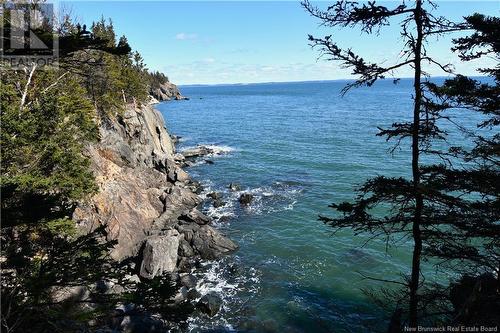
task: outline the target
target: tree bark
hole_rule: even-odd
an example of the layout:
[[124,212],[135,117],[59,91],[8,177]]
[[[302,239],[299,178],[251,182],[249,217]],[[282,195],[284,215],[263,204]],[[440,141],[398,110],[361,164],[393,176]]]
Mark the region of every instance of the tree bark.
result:
[[421,59],[423,35],[422,20],[422,0],[417,0],[414,15],[417,33],[414,51],[415,55],[414,70],[414,90],[415,96],[414,100],[413,121],[412,144],[412,168],[413,188],[415,199],[415,210],[412,228],[412,234],[414,241],[414,246],[412,260],[412,267],[410,285],[409,316],[409,327],[417,327],[418,323],[418,294],[420,271],[420,266],[422,247],[422,242],[420,226],[421,226],[423,203],[423,198],[419,189],[420,181],[419,158],[419,136],[420,112],[422,96],[421,81]]
[[21,98],[19,112],[19,116],[21,116],[22,110],[26,101],[26,100],[28,93],[29,87],[31,83],[34,73],[37,67],[37,65],[36,63],[32,63],[32,66],[29,72],[26,84]]

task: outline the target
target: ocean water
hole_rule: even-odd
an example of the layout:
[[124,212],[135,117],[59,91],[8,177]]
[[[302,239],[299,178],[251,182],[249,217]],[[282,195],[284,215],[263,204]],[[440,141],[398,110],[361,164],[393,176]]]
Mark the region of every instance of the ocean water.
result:
[[[354,189],[368,178],[379,175],[408,176],[410,168],[409,142],[404,142],[393,153],[388,151],[394,145],[375,135],[378,127],[386,127],[396,121],[412,118],[411,80],[402,80],[396,85],[388,79],[370,88],[354,89],[342,98],[340,91],[346,83],[342,81],[181,87],[182,93],[192,99],[188,101],[160,103],[157,107],[163,114],[170,132],[182,137],[178,146],[179,151],[199,144],[212,145],[220,150],[221,155],[206,157],[215,163],[210,165],[201,160],[188,170],[193,177],[204,184],[204,195],[212,191],[220,191],[228,205],[215,209],[207,201],[203,211],[214,218],[214,224],[239,244],[240,250],[218,262],[205,264],[197,288],[203,292],[217,292],[223,299],[223,308],[213,319],[201,315],[190,319],[189,330],[193,332],[364,332],[385,331],[388,315],[376,307],[363,292],[364,288],[382,286],[362,276],[397,279],[399,273],[409,273],[410,245],[403,243],[387,250],[384,241],[376,239],[365,245],[368,235],[355,236],[347,229],[333,235],[332,230],[317,220],[319,214],[327,215],[334,212],[327,207],[330,203],[353,199]],[[250,206],[242,208],[237,199],[241,192],[230,192],[227,186],[233,182],[241,184],[242,192],[251,192],[255,198]],[[476,120],[473,114],[465,113],[460,116],[463,123],[474,124]],[[447,278],[445,272],[434,272],[429,266],[430,276],[442,280]],[[450,140],[461,140],[461,136],[450,128]]]

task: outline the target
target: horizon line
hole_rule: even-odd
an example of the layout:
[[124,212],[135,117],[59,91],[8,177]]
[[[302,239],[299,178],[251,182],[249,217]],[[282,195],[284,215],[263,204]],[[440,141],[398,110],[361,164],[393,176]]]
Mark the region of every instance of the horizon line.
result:
[[[350,79],[344,78],[346,79],[335,79],[313,80],[306,80],[284,81],[274,81],[252,82],[248,82],[226,83],[197,83],[179,84],[174,83],[176,82],[171,82],[179,87],[214,86],[246,85],[268,84],[285,83],[316,83],[329,82],[352,81],[356,81],[356,79]],[[413,79],[413,77],[399,77],[395,78],[383,78],[376,80],[400,80]],[[430,78],[447,78],[453,75],[440,75],[438,76],[430,76]],[[468,76],[474,78],[481,77],[486,77],[481,75]]]

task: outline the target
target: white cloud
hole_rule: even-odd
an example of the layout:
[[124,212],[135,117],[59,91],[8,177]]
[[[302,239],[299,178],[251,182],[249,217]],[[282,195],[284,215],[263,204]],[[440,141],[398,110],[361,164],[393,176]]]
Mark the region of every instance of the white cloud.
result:
[[198,38],[198,35],[194,33],[187,33],[181,32],[176,34],[175,37],[176,40],[194,40]]
[[216,60],[214,58],[210,57],[206,58],[205,57],[202,61],[203,63],[210,64],[215,62]]

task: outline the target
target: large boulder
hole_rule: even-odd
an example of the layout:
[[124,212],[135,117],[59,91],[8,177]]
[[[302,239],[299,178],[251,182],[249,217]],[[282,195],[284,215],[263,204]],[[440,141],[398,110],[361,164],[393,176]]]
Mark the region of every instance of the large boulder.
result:
[[225,237],[219,232],[213,228],[207,225],[203,225],[193,234],[192,239],[192,246],[200,255],[203,259],[215,259],[220,257],[221,255],[229,253],[237,249],[238,247],[234,242],[229,239]]
[[108,332],[137,333],[153,333],[168,332],[168,322],[160,318],[159,316],[140,310],[131,304],[124,304],[126,305],[121,305],[117,308],[105,319],[109,328],[107,329],[99,330],[95,332]]
[[198,210],[194,208],[188,212],[185,213],[180,216],[180,219],[184,221],[198,223],[196,224],[203,225],[207,224],[211,222],[211,220],[209,217],[202,213]]
[[218,208],[226,205],[226,202],[223,201],[219,199],[218,200],[214,200],[213,202],[213,206],[214,208]]
[[151,236],[146,239],[142,255],[142,261],[140,271],[140,275],[145,278],[151,279],[166,272],[173,272],[176,267],[178,255],[179,239],[179,234],[177,230],[168,230],[162,235]]

